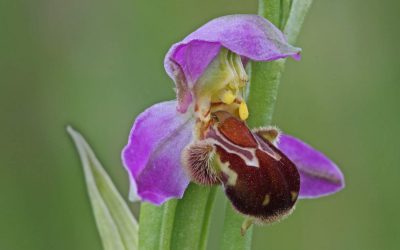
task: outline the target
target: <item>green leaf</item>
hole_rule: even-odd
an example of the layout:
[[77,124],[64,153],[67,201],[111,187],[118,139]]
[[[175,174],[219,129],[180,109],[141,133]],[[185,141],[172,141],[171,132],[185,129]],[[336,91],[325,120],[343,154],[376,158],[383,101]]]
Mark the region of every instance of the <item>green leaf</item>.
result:
[[88,192],[94,215],[98,230],[105,250],[134,250],[138,249],[138,225],[128,206],[122,198],[108,175],[85,140],[82,135],[68,125],[67,130],[74,142],[80,157],[82,163]]
[[283,31],[287,38],[289,43],[294,43],[296,40],[300,32],[300,30],[305,19],[305,17],[312,3],[312,0],[293,0],[291,5],[290,12],[290,13]]

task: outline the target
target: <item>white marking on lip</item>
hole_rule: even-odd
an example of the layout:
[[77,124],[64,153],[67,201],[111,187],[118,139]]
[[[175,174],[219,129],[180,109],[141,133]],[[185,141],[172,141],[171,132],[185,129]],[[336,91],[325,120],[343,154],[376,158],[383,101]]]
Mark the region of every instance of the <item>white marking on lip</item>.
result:
[[220,167],[222,172],[227,175],[228,179],[227,181],[227,185],[234,186],[235,186],[237,181],[238,175],[235,171],[229,168],[229,164],[227,163],[222,163],[221,161]]
[[[213,128],[213,131],[218,139],[220,139],[222,142],[219,141],[214,138],[208,138],[213,141],[213,143],[221,147],[226,151],[229,153],[234,154],[238,156],[245,161],[245,162],[247,166],[256,167],[258,168],[260,165],[258,158],[256,156],[256,150],[259,147],[255,148],[251,148],[241,147],[233,143],[227,139],[217,130]],[[251,156],[252,159],[239,152],[244,151],[248,152]],[[227,144],[236,149],[238,150],[233,150],[226,147],[223,143]]]

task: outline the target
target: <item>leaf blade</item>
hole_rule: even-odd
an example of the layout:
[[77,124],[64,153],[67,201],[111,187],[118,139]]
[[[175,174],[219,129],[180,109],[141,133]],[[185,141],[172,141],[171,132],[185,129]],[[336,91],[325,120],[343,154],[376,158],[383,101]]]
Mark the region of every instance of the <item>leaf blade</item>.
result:
[[93,151],[81,134],[68,125],[67,130],[74,142],[80,157],[83,166],[86,184],[96,223],[102,242],[104,249],[109,250],[134,250],[138,249],[138,226],[137,222],[130,211],[128,206],[122,198],[108,175],[98,160]]
[[283,31],[287,38],[289,43],[294,43],[296,40],[300,32],[303,23],[310,7],[312,3],[312,0],[293,0],[290,10],[290,12],[284,27]]

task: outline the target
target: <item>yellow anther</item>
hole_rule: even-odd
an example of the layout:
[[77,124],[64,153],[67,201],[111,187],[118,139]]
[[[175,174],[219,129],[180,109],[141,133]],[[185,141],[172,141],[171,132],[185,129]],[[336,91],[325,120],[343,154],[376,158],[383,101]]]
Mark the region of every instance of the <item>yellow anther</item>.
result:
[[240,104],[239,108],[238,112],[239,110],[239,116],[241,120],[246,120],[248,118],[249,114],[249,112],[246,104],[243,100]]
[[226,104],[228,104],[228,105],[233,103],[236,97],[232,92],[231,90],[228,90],[224,91],[224,92],[221,97],[221,101]]

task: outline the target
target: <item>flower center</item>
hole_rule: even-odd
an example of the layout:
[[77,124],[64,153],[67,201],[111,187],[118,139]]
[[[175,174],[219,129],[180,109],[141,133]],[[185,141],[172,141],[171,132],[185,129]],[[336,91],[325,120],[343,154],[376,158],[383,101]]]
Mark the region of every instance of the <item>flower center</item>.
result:
[[248,77],[245,70],[240,56],[225,48],[222,48],[217,56],[210,64],[204,73],[199,79],[195,85],[194,89],[195,105],[195,112],[197,120],[197,127],[198,129],[197,134],[200,139],[203,136],[204,132],[209,126],[210,119],[212,114],[218,111],[225,111],[242,120],[247,120],[249,113],[244,97],[245,88],[248,81]]

